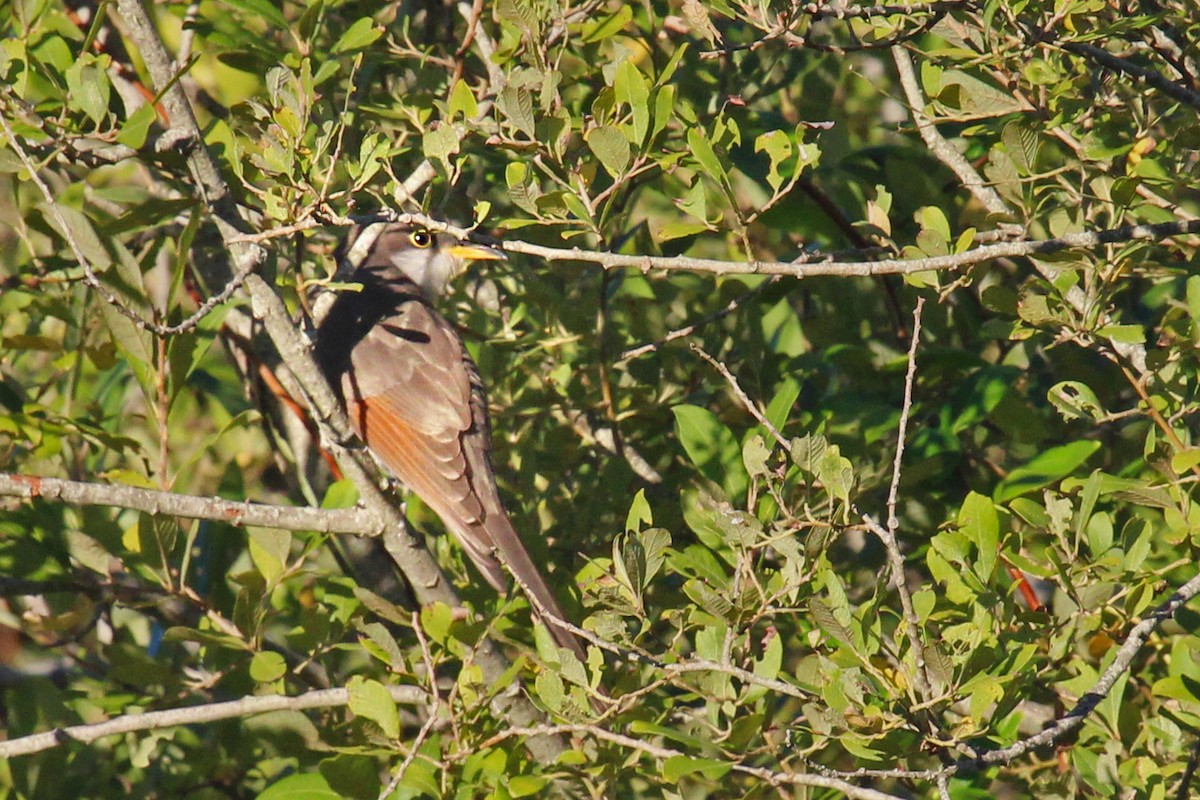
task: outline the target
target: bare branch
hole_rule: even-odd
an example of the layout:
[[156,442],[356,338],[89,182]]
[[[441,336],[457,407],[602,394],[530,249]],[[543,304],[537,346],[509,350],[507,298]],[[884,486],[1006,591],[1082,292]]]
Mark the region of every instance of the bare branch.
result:
[[[312,691],[293,697],[277,695],[253,696],[231,701],[167,710],[125,715],[103,722],[69,727],[0,742],[0,759],[40,752],[73,742],[88,744],[104,737],[137,731],[156,730],[183,725],[192,725],[276,711],[300,711],[309,709],[344,706],[350,702],[349,689],[339,688]],[[397,703],[420,704],[427,700],[426,692],[415,686],[387,686],[387,690]]]
[[664,478],[636,448],[627,442],[622,442],[618,449],[613,427],[608,422],[594,424],[586,411],[569,411],[561,413],[561,417],[586,441],[590,440],[612,454],[625,459],[630,468],[643,480],[651,484],[661,484]]
[[0,495],[27,498],[43,498],[86,506],[93,505],[126,508],[151,514],[219,521],[238,526],[257,526],[287,530],[310,530],[328,533],[343,533],[378,536],[385,530],[385,523],[367,510],[359,508],[325,509],[281,506],[233,501],[215,497],[201,497],[116,484],[91,483],[0,472]]
[[887,526],[883,527],[868,515],[862,515],[870,530],[880,538],[887,551],[892,584],[896,590],[901,603],[907,634],[912,646],[915,662],[914,685],[924,701],[932,699],[933,686],[927,673],[924,642],[919,619],[915,611],[905,576],[904,558],[896,538],[899,521],[895,512],[908,424],[912,403],[912,395],[916,371],[916,355],[919,343],[925,297],[919,297],[914,311],[913,324],[900,420],[898,427],[898,439],[887,503]]
[[899,523],[895,511],[897,503],[902,462],[906,439],[907,428],[912,406],[912,396],[916,372],[916,354],[919,343],[925,299],[922,295],[917,300],[913,316],[914,321],[910,344],[901,413],[898,428],[898,441],[893,466],[893,473],[887,501],[888,516],[887,521],[887,528],[894,533],[898,529]]
[[[573,248],[555,248],[512,239],[493,243],[507,252],[533,256],[552,262],[567,261],[594,263],[608,269],[631,268],[643,270],[691,271],[718,274],[763,274],[807,278],[821,276],[852,277],[954,270],[997,259],[1047,255],[1070,249],[1092,249],[1108,244],[1142,240],[1160,241],[1179,236],[1200,233],[1200,219],[1182,219],[1163,223],[1133,225],[1088,232],[1073,233],[1050,239],[1003,242],[980,246],[958,253],[941,256],[909,259],[882,259],[874,261],[824,261],[815,263],[791,261],[732,261],[682,256],[671,257],[614,253]],[[404,213],[355,217],[353,221],[375,221],[388,220],[427,227],[431,230],[448,232],[464,238],[472,238],[471,231],[422,214]],[[276,232],[269,231],[260,234],[230,237],[230,244],[265,241],[277,237]],[[314,222],[290,227],[289,234],[295,229],[315,228],[320,223]],[[352,220],[333,220],[338,224],[351,224]]]

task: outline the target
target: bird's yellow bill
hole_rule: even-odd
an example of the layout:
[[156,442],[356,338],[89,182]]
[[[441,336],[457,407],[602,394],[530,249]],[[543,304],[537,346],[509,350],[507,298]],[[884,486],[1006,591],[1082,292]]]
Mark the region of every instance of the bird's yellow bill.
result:
[[448,250],[449,254],[464,261],[495,260],[507,260],[507,256],[500,250],[482,245],[462,243],[451,246]]

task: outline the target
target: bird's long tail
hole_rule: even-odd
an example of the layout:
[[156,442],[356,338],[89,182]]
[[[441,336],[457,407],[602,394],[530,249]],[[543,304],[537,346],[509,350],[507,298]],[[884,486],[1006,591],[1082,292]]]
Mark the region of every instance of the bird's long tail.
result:
[[553,593],[544,580],[541,570],[535,565],[519,537],[506,517],[501,515],[488,520],[488,534],[496,548],[497,554],[517,583],[529,599],[537,615],[546,626],[557,644],[570,650],[585,664],[586,654],[579,637],[566,626],[567,618]]

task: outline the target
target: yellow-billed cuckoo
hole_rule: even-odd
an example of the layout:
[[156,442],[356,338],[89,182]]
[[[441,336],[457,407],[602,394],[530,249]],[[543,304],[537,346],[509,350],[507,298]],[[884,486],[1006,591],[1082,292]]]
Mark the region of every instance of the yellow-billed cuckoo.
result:
[[499,250],[461,241],[448,234],[391,224],[382,226],[373,242],[355,246],[364,229],[354,229],[347,240],[344,252],[365,251],[351,278],[362,290],[340,292],[316,331],[316,359],[343,404],[356,433],[397,478],[436,512],[488,582],[501,593],[508,588],[507,568],[526,592],[556,641],[585,659],[579,640],[560,623],[566,617],[513,527],[499,497],[491,459],[490,424],[485,390],[477,369],[455,328],[433,306],[470,261],[505,258]]

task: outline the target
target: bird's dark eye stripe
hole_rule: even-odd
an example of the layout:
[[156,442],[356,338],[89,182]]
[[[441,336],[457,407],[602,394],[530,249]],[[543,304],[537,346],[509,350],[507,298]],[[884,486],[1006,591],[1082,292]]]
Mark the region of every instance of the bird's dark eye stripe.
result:
[[427,248],[432,244],[433,238],[429,232],[425,231],[415,231],[410,236],[410,240],[414,246],[421,248]]

